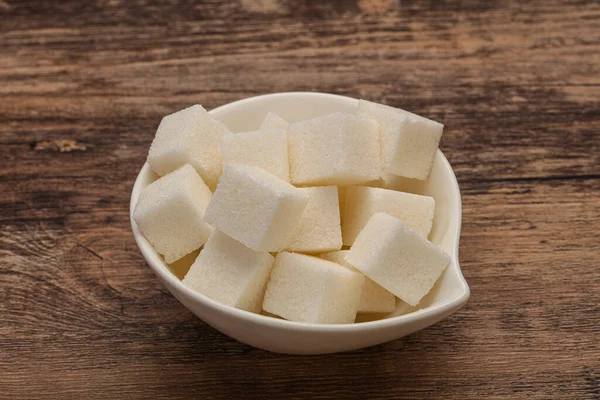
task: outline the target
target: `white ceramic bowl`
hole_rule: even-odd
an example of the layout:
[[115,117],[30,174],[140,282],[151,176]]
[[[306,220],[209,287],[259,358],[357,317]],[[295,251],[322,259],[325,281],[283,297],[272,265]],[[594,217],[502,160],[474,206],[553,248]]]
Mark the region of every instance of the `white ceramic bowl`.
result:
[[[470,294],[469,288],[460,270],[458,258],[459,239],[461,224],[461,200],[458,184],[451,167],[442,152],[438,150],[429,179],[421,184],[398,178],[394,184],[402,189],[432,196],[436,202],[435,218],[430,240],[451,255],[452,261],[432,290],[413,310],[400,301],[395,312],[380,320],[372,320],[373,316],[361,316],[361,323],[339,325],[302,323],[288,321],[255,314],[223,305],[186,287],[172,272],[143,236],[132,218],[131,223],[135,239],[145,259],[156,275],[182,304],[210,326],[239,341],[261,349],[288,354],[321,354],[354,350],[394,340],[430,326],[453,313],[466,303]],[[292,122],[340,111],[355,112],[358,100],[337,95],[318,93],[291,92],[258,96],[238,101],[216,108],[209,113],[222,121],[234,132],[250,131],[257,128],[267,113],[272,110],[285,119]],[[131,216],[141,190],[156,178],[146,163],[139,174],[132,190],[130,209]]]

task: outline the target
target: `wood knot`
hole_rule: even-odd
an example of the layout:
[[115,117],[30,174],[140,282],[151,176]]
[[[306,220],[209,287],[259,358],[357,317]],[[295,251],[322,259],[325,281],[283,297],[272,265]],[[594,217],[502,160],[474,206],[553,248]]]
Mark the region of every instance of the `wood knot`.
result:
[[42,140],[33,142],[31,147],[32,147],[34,151],[57,151],[63,153],[77,151],[87,151],[87,146],[74,140],[66,139],[56,139],[54,140]]
[[357,4],[361,11],[366,14],[382,15],[394,10],[397,6],[396,0],[359,0]]

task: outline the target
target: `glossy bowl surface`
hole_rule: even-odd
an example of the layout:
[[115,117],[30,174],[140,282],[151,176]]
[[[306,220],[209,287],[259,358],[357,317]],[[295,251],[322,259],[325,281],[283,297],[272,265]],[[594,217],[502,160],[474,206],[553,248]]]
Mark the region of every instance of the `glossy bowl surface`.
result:
[[[432,290],[421,302],[418,307],[411,308],[399,300],[396,311],[386,316],[360,316],[357,323],[340,325],[300,323],[255,314],[223,305],[184,286],[168,267],[140,232],[135,222],[131,219],[133,234],[143,256],[156,275],[180,302],[203,321],[223,333],[239,341],[255,347],[275,352],[294,354],[322,354],[354,350],[394,340],[430,326],[453,313],[466,303],[470,295],[470,291],[460,269],[458,257],[459,240],[461,225],[461,201],[458,183],[451,167],[444,155],[438,149],[429,179],[423,182],[400,178],[390,179],[387,184],[392,188],[434,197],[436,204],[434,223],[429,239],[449,254],[453,260]],[[293,122],[338,111],[355,112],[358,99],[323,93],[291,92],[264,95],[245,99],[221,106],[209,112],[216,118],[222,121],[234,132],[250,131],[257,128],[267,113],[273,111],[288,121]],[[141,190],[157,178],[146,163],[138,175],[131,194],[130,212],[131,216]]]

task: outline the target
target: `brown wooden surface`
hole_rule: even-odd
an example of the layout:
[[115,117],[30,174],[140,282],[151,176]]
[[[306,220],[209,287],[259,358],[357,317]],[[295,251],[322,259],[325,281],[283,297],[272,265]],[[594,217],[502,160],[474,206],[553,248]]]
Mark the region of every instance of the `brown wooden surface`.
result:
[[[600,394],[600,8],[598,2],[500,1],[332,1],[252,0],[161,3],[153,0],[57,1],[0,1],[0,398],[336,398],[357,395],[364,398],[561,399],[598,399]],[[311,357],[283,356],[250,348],[215,332],[180,305],[155,278],[140,255],[130,232],[128,213],[130,191],[161,116],[197,102],[211,108],[248,96],[279,91],[320,91],[360,97],[401,107],[443,122],[447,126],[440,146],[457,172],[464,203],[461,264],[473,292],[469,303],[454,316],[404,339],[353,353]]]

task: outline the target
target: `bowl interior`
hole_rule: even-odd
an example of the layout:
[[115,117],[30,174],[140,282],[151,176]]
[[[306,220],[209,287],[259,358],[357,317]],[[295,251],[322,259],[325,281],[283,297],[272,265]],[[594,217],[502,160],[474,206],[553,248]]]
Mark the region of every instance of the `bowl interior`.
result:
[[[429,178],[425,181],[420,181],[391,176],[386,179],[386,184],[390,188],[433,197],[436,203],[434,222],[429,239],[451,256],[452,262],[430,292],[417,307],[411,307],[398,299],[396,310],[388,315],[360,315],[356,322],[367,322],[379,319],[387,319],[422,310],[440,307],[449,303],[465,302],[469,295],[469,290],[460,270],[458,259],[458,248],[460,231],[461,211],[460,195],[457,182],[451,167],[442,153],[438,149]],[[275,112],[288,121],[293,122],[340,111],[355,112],[359,100],[341,96],[318,93],[281,93],[254,97],[227,104],[210,111],[213,116],[223,122],[235,133],[257,129],[268,112]],[[169,275],[169,281],[184,288],[183,284],[179,280],[141,234],[132,220],[133,231],[142,252],[160,278]],[[140,190],[157,178],[146,163],[135,182],[131,200],[131,214],[136,203]],[[213,301],[201,295],[199,297],[211,302]],[[297,323],[286,321],[280,321],[292,324]],[[234,311],[247,313],[240,310]],[[255,316],[261,318],[269,317]]]

